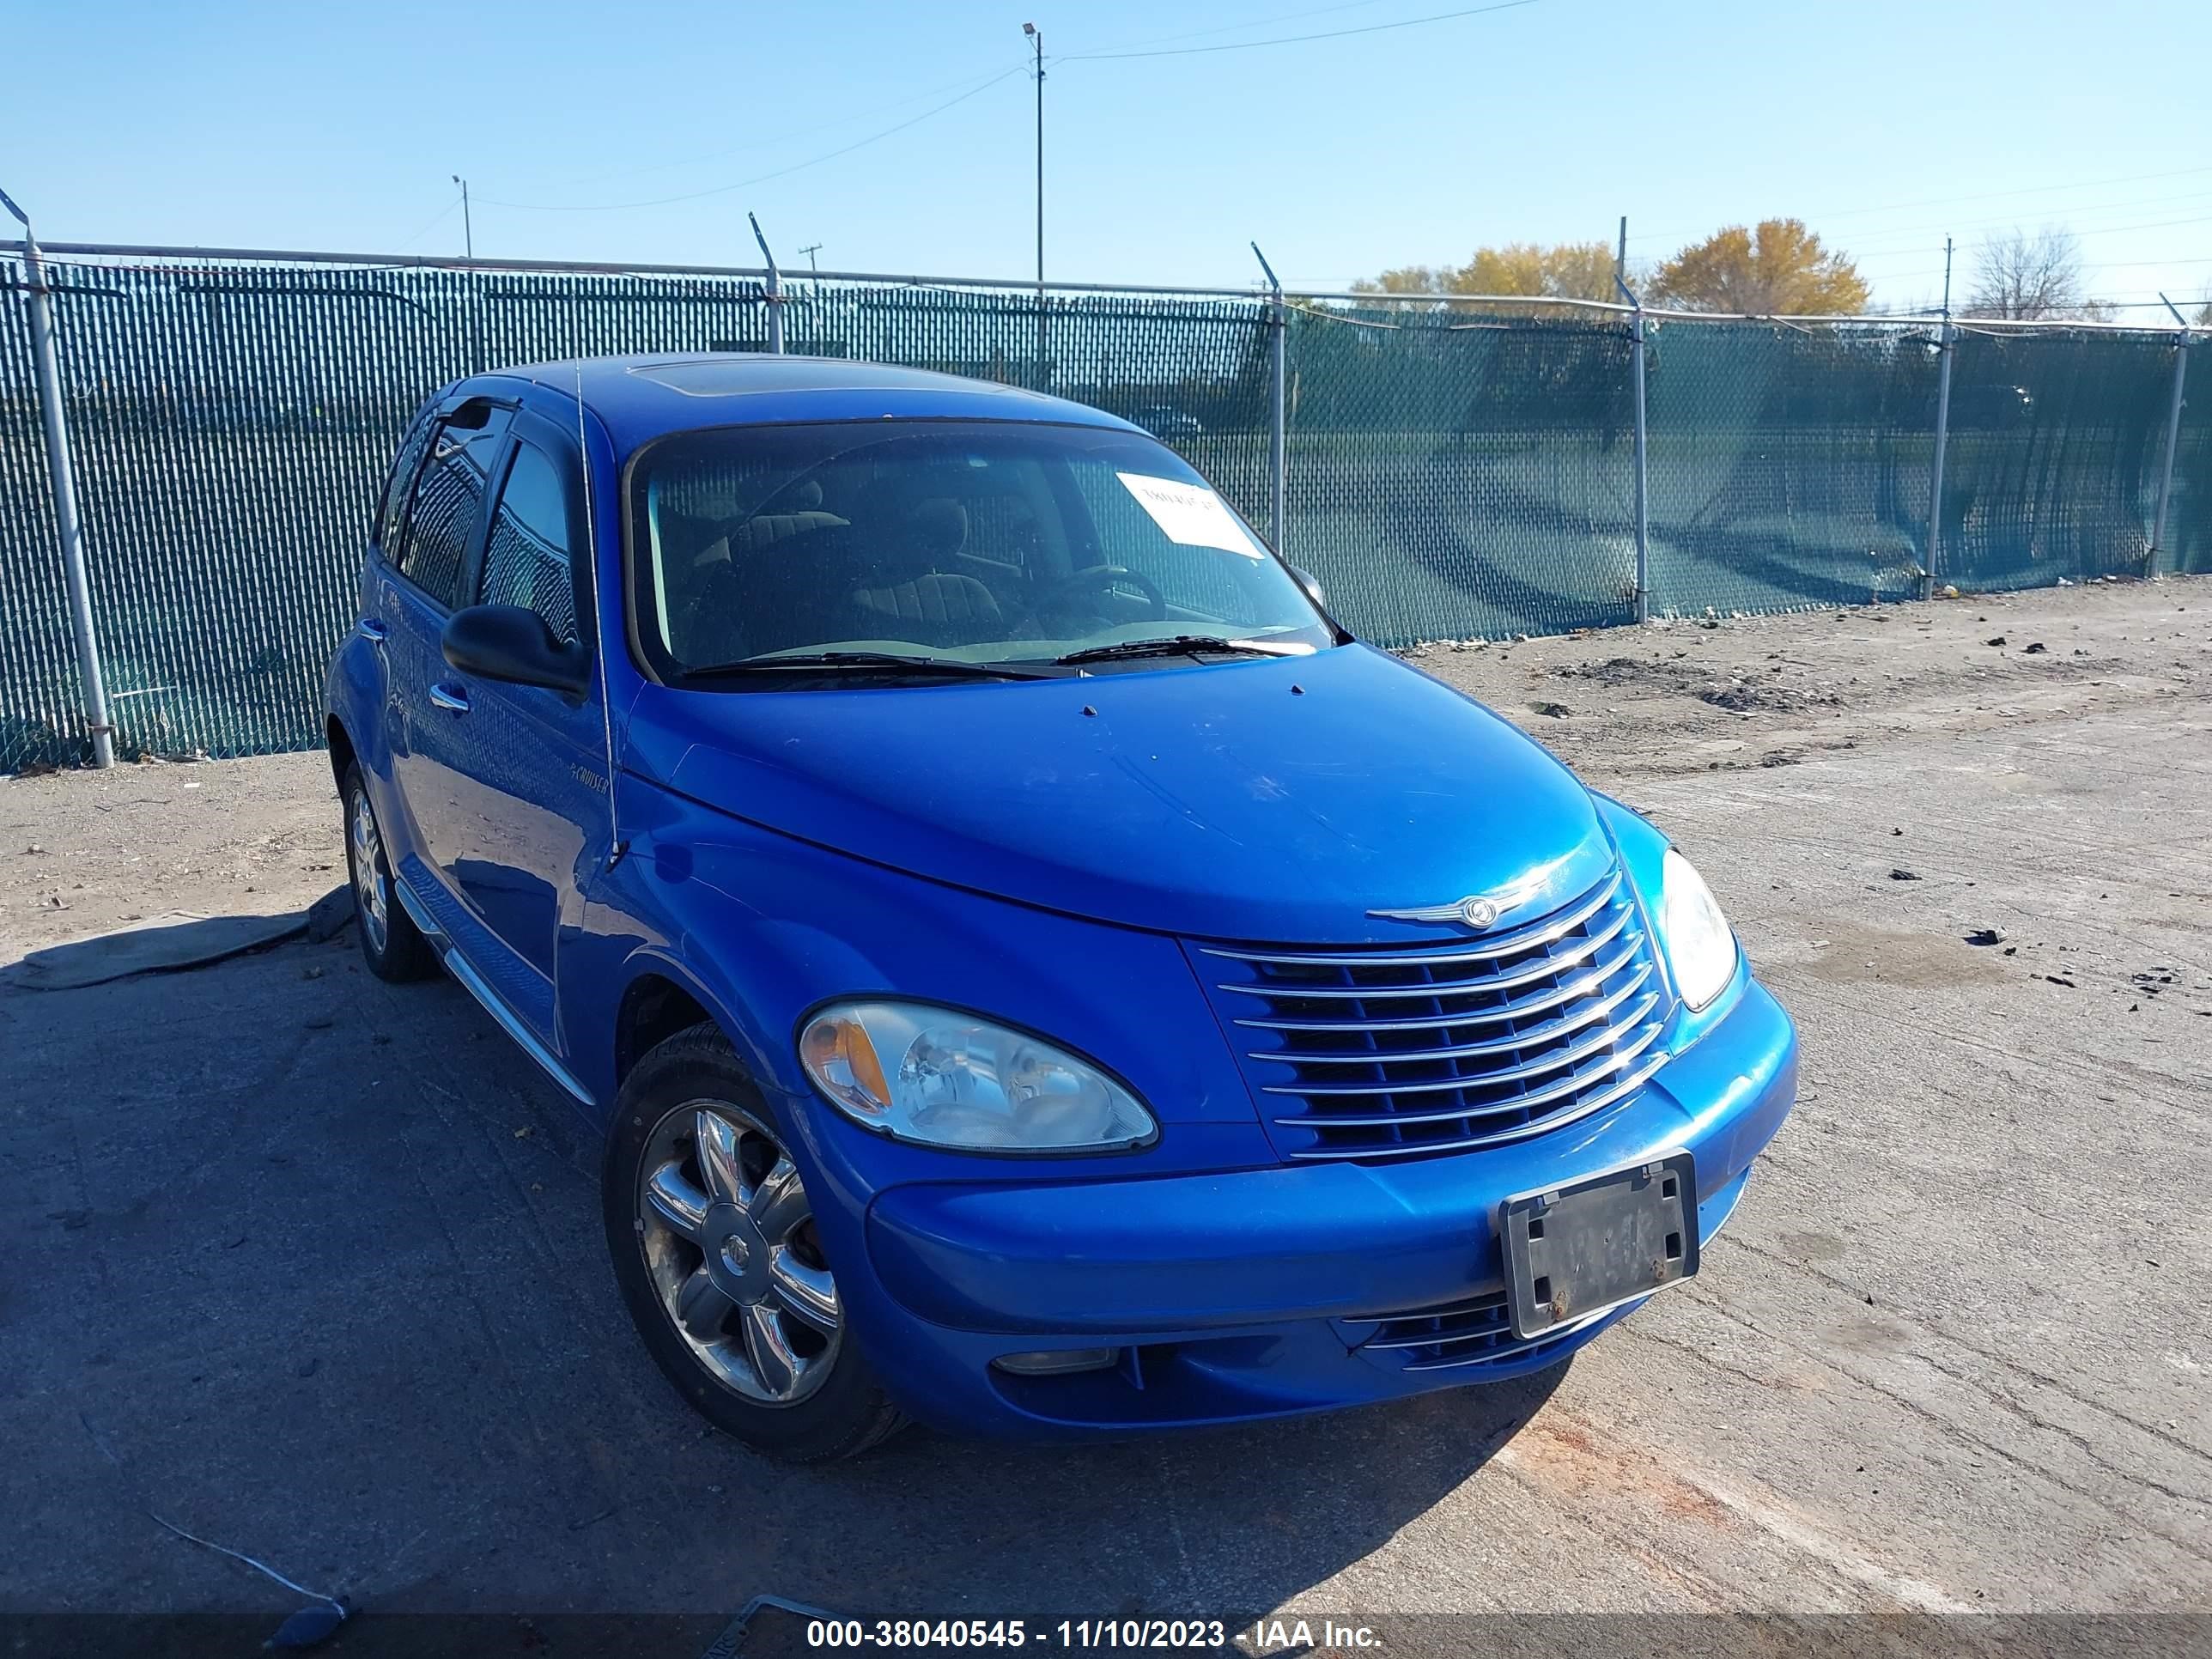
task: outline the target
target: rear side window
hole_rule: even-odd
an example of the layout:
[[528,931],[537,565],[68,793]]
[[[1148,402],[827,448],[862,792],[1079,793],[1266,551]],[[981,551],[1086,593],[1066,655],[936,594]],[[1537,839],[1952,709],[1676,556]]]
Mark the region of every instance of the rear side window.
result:
[[436,601],[450,608],[460,603],[460,583],[467,553],[481,517],[489,472],[509,418],[505,410],[469,410],[469,417],[481,424],[465,425],[453,416],[440,422],[416,483],[402,540],[396,556],[386,550],[395,568]]
[[490,523],[479,597],[482,603],[521,605],[538,613],[562,641],[574,643],[578,636],[570,557],[570,530],[567,493],[562,475],[551,459],[527,441],[519,441]]

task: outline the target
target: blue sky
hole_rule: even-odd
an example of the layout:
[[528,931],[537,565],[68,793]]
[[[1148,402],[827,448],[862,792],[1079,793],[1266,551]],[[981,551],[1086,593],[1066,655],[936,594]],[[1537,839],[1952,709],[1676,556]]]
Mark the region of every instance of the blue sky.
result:
[[1071,278],[1243,285],[1255,276],[1245,243],[1255,237],[1294,286],[1334,287],[1394,264],[1461,260],[1482,242],[1607,238],[1626,212],[1635,253],[1655,258],[1722,223],[1796,214],[1859,260],[1882,303],[1914,304],[1938,292],[1947,228],[1966,251],[1993,229],[2061,223],[2081,234],[2098,293],[2129,303],[2212,288],[2212,160],[2197,7],[2176,0],[2105,6],[1873,3],[1850,8],[1542,0],[1474,16],[1253,50],[1190,51],[1279,36],[1348,30],[1463,9],[1460,0],[1249,0],[1209,7],[1161,3],[579,4],[155,4],[19,6],[7,26],[8,96],[0,107],[0,178],[50,239],[458,253],[463,234],[450,174],[470,178],[481,255],[756,264],[744,211],[757,211],[789,268],[817,241],[823,269],[1019,276],[1033,268],[1033,108],[1022,21],[1046,34],[1048,271]]

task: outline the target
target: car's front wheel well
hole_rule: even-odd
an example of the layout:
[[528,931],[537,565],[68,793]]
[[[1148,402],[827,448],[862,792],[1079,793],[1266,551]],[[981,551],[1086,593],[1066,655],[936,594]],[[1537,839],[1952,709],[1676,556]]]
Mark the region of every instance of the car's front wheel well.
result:
[[356,759],[353,744],[341,721],[335,714],[326,720],[326,738],[335,784],[343,793],[346,775]]
[[709,1012],[682,986],[659,974],[641,975],[625,991],[618,1012],[614,1048],[617,1083],[621,1083],[639,1059],[666,1039],[695,1026],[714,1024]]

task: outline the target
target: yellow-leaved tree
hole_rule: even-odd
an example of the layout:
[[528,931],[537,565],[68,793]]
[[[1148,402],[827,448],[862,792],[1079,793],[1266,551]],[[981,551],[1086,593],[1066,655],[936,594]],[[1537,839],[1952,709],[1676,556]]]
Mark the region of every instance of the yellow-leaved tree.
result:
[[1466,264],[1457,266],[1404,266],[1384,271],[1378,278],[1353,284],[1356,292],[1435,297],[1440,305],[1452,305],[1458,296],[1480,295],[1536,296],[1607,301],[1617,297],[1613,278],[1614,255],[1604,241],[1551,245],[1517,243],[1478,249]]
[[1766,316],[1856,313],[1864,309],[1870,291],[1846,255],[1827,249],[1802,220],[1769,219],[1753,228],[1729,227],[1681,251],[1661,266],[1646,297],[1651,302],[1690,310],[1740,313]]
[[1455,292],[1509,295],[1537,295],[1596,301],[1615,300],[1613,250],[1601,240],[1543,246],[1519,243],[1480,250],[1454,274]]

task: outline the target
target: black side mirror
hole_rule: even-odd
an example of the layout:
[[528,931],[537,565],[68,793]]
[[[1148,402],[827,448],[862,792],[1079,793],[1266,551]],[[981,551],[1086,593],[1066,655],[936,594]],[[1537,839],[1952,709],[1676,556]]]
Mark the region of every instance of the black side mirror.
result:
[[482,604],[453,613],[442,632],[442,653],[447,662],[459,672],[488,680],[543,687],[571,695],[580,693],[588,683],[586,654],[580,646],[561,641],[541,616],[524,606]]
[[1288,567],[1315,605],[1327,611],[1327,602],[1323,588],[1313,573],[1303,568],[1293,565]]

